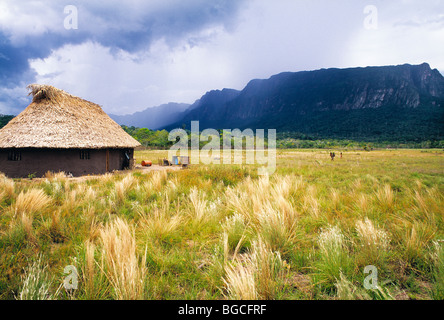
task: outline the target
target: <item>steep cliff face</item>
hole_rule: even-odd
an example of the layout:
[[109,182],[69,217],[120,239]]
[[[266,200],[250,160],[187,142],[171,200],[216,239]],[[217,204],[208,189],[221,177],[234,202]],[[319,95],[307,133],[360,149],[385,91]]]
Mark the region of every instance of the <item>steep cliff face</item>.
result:
[[310,72],[282,73],[265,80],[253,80],[240,92],[234,91],[210,95],[215,99],[201,99],[198,104],[177,123],[189,125],[191,120],[200,120],[201,129],[208,127],[217,128],[269,128],[328,136],[355,137],[390,132],[411,126],[422,127],[421,136],[428,135],[426,125],[430,126],[430,135],[434,137],[443,135],[444,85],[444,77],[436,70],[432,70],[428,64],[410,65],[341,69],[324,69]]
[[318,111],[364,109],[369,108],[373,109],[391,105],[413,108],[420,106],[422,96],[442,98],[443,94],[444,78],[435,70],[431,70],[427,64],[416,66],[407,65],[392,67],[379,67],[348,69],[336,69],[320,70],[311,72],[285,73],[274,76],[267,80],[255,80],[249,83],[238,97],[226,106],[233,118],[256,118],[269,113],[291,111],[301,114]]
[[186,110],[182,116],[186,119],[193,119],[197,117],[201,117],[211,119],[218,119],[222,116],[220,112],[228,102],[234,100],[241,92],[233,89],[224,89],[222,90],[217,90],[209,91]]

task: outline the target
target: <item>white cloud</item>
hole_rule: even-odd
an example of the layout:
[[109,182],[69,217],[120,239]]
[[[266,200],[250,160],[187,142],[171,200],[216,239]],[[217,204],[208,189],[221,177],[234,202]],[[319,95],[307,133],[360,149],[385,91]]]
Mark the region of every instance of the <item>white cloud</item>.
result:
[[26,37],[31,36],[31,37],[40,36],[48,32],[63,29],[63,21],[64,17],[63,12],[63,6],[61,10],[56,6],[43,4],[35,1],[28,1],[26,2],[10,0],[3,0],[0,3],[0,30],[7,34],[13,45],[23,45]]
[[379,4],[379,28],[375,30],[358,29],[350,43],[346,60],[352,65],[364,66],[369,65],[382,65],[407,63],[416,64],[427,62],[434,68],[444,71],[444,30],[444,1],[417,2],[406,0],[408,1],[387,2]]
[[131,54],[125,51],[121,50],[116,53],[98,43],[88,42],[78,45],[67,45],[55,51],[47,58],[31,60],[30,65],[37,73],[37,82],[54,85],[71,93],[99,104],[109,113],[122,114],[130,113],[167,102],[185,102],[192,103],[201,96],[204,92],[221,86],[226,83],[230,83],[233,77],[229,63],[224,56],[219,56],[207,48],[198,46],[192,47],[185,43],[172,50],[162,39],[152,45],[149,52],[137,54]]

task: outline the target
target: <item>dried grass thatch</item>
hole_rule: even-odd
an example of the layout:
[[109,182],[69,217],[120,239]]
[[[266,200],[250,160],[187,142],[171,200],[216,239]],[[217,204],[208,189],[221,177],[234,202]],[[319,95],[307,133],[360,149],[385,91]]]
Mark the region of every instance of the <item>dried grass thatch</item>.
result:
[[31,84],[28,88],[33,97],[31,104],[21,113],[0,130],[0,148],[41,148],[64,149],[74,148],[87,149],[116,148],[134,148],[141,145],[129,135],[96,104],[71,95],[64,91],[48,85]]

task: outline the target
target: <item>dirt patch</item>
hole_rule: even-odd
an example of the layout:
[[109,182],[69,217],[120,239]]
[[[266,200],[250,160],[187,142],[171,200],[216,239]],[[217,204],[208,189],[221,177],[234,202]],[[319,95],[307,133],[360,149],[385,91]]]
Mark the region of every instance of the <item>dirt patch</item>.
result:
[[148,167],[144,167],[140,165],[136,165],[133,171],[134,172],[138,172],[145,173],[145,174],[150,172],[157,171],[177,171],[182,169],[182,167],[180,166],[163,166],[155,165]]
[[[111,174],[118,173],[116,174],[123,173],[127,173],[140,172],[143,174],[147,174],[151,172],[162,171],[177,171],[182,169],[182,167],[178,166],[164,166],[154,165],[150,167],[144,167],[140,165],[135,165],[135,167],[133,170],[121,171],[116,171]],[[71,181],[82,181],[99,178],[104,175],[98,175],[96,176],[87,176],[77,177],[67,178]]]
[[[180,166],[164,166],[154,165],[150,167],[144,167],[140,165],[136,165],[134,169],[132,170],[119,171],[115,171],[102,175],[91,175],[75,177],[63,176],[59,177],[68,181],[77,182],[81,182],[95,179],[99,179],[107,175],[130,173],[139,172],[143,174],[147,174],[151,172],[162,171],[178,171],[184,169]],[[34,178],[31,180],[24,178],[22,180],[36,181],[40,181],[48,179],[51,180],[51,177],[44,177],[40,178]]]
[[313,285],[309,276],[302,274],[295,274],[287,280],[289,285],[290,285],[297,290],[301,292],[308,298],[313,298],[314,296],[313,289]]

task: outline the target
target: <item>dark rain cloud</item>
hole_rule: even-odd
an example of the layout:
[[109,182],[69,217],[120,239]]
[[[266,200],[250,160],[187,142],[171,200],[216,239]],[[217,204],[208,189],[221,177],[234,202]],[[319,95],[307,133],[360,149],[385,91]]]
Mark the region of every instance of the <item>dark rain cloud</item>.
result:
[[[217,1],[199,0],[185,1],[169,0],[151,9],[149,5],[141,1],[138,6],[123,8],[122,9],[97,7],[84,8],[92,15],[85,15],[82,19],[81,12],[84,6],[79,6],[79,28],[85,28],[88,37],[106,46],[119,48],[132,53],[143,49],[153,41],[163,37],[171,45],[188,33],[197,31],[210,25],[222,25],[227,29],[232,28],[235,24],[237,12],[246,1],[219,0]],[[92,21],[92,17],[97,20]]]
[[[141,1],[137,0],[127,1],[82,1],[78,0],[69,2],[77,8],[78,16],[78,29],[67,30],[64,26],[64,21],[68,14],[64,12],[65,4],[58,1],[42,1],[40,5],[49,7],[41,9],[51,13],[55,20],[48,24],[47,31],[38,33],[32,31],[46,22],[38,13],[27,22],[29,34],[21,28],[17,30],[12,26],[3,31],[0,24],[0,88],[11,88],[28,84],[34,82],[35,74],[28,64],[31,59],[43,59],[49,56],[51,52],[67,44],[77,44],[88,41],[93,41],[110,48],[112,52],[116,52],[120,49],[132,53],[143,51],[148,51],[151,44],[158,39],[163,39],[168,45],[173,46],[187,34],[198,31],[212,25],[221,25],[228,30],[235,26],[236,16],[240,9],[248,0],[239,1],[225,0],[208,1],[204,0],[159,0]],[[12,97],[1,97],[1,100],[11,102]],[[24,0],[22,5],[27,5]],[[0,113],[6,111],[0,109]]]

